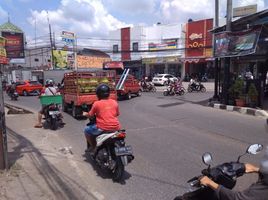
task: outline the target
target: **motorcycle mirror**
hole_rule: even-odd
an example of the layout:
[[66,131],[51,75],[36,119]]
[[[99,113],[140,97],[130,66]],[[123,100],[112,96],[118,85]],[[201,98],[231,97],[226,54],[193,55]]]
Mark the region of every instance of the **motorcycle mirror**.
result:
[[210,166],[210,165],[212,162],[213,161],[212,156],[210,153],[204,153],[202,156],[202,160],[205,165]]
[[246,152],[249,154],[253,154],[254,155],[260,152],[261,150],[262,152],[263,146],[264,145],[258,144],[253,144],[248,147]]

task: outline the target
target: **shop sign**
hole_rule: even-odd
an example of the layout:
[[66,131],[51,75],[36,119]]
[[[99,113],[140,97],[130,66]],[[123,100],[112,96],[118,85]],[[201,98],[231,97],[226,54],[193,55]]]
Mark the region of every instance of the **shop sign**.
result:
[[147,64],[162,63],[169,63],[176,62],[180,62],[180,60],[179,56],[172,56],[170,57],[165,57],[149,58],[144,58],[142,59],[142,63]]
[[2,35],[6,40],[5,48],[7,53],[7,57],[10,58],[24,58],[24,44],[23,33],[4,32],[3,32],[2,31]]
[[149,50],[152,51],[158,50],[171,49],[176,49],[177,47],[177,39],[166,39],[168,40],[164,40],[160,43],[149,43]]
[[0,46],[0,57],[7,57],[7,56],[5,48]]
[[233,9],[233,17],[240,17],[256,13],[257,11],[257,4],[253,5],[249,5],[249,6],[238,7]]
[[103,64],[106,62],[108,62],[112,60],[109,58],[100,57],[90,56],[84,56],[78,55],[77,58],[77,67],[80,68],[103,68]]
[[227,32],[219,33],[215,35],[215,43],[214,56],[217,57],[228,57],[239,56],[243,56],[255,53],[257,45],[261,30],[261,28],[256,28],[251,30],[243,32],[234,32],[236,33],[231,32]]
[[186,39],[185,44],[186,48],[185,53],[186,57],[203,57],[207,55],[211,51],[208,49],[212,49],[212,34],[208,31],[213,28],[213,19],[205,19],[207,20],[203,20],[191,22],[187,23],[186,28]]
[[66,31],[62,31],[62,36],[61,34],[62,38],[62,39],[65,43],[70,44],[74,44],[75,38],[75,34],[71,32]]
[[124,62],[116,61],[110,61],[112,62],[107,62],[103,64],[103,68],[106,69],[123,69],[124,68],[123,63]]

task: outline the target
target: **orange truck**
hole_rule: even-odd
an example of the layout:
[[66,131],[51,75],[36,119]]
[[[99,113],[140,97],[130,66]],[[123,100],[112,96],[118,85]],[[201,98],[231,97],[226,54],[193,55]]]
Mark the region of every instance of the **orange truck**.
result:
[[95,91],[97,86],[102,83],[108,84],[111,90],[110,98],[117,100],[117,95],[115,87],[116,76],[114,70],[105,71],[101,70],[99,71],[91,72],[81,71],[66,73],[64,75],[63,84],[64,84],[62,92],[63,94],[63,110],[66,112],[71,110],[72,116],[75,118],[82,116],[83,110],[90,110],[92,105],[97,99]]

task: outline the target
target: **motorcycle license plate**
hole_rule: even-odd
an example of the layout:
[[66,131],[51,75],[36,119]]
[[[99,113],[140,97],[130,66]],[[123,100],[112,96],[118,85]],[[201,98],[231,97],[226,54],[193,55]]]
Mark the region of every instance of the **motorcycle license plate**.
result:
[[116,156],[128,155],[132,155],[132,147],[130,146],[127,146],[123,147],[115,147],[115,152]]
[[56,115],[61,113],[58,111],[49,111],[49,115]]

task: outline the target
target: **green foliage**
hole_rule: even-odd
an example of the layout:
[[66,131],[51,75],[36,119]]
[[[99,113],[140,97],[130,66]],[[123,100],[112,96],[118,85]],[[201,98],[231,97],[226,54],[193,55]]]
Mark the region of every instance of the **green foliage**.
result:
[[249,97],[251,101],[256,100],[258,96],[258,92],[254,83],[251,83],[249,87],[248,93],[248,97]]
[[235,81],[235,82],[229,89],[229,91],[230,95],[234,97],[235,98],[244,98],[245,96],[243,92],[244,86],[244,82],[241,78],[237,78]]

